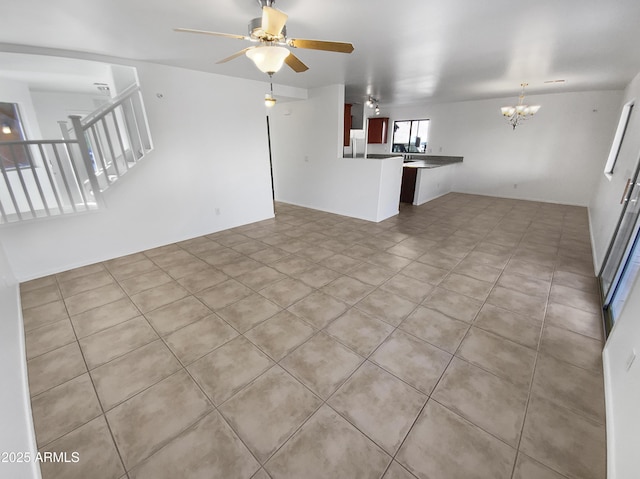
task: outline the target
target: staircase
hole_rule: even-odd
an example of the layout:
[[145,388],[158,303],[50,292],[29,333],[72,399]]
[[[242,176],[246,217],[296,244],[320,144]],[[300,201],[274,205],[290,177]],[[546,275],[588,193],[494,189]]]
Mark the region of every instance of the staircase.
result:
[[49,140],[33,140],[0,142],[0,225],[10,223],[97,210],[104,206],[103,193],[143,159],[153,149],[139,85],[133,85],[86,117],[70,116],[71,129],[66,121],[59,122],[63,139]]

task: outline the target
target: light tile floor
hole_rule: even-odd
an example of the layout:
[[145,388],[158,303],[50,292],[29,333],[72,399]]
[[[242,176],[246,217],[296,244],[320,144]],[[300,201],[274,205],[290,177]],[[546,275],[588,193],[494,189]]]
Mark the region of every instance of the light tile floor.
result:
[[601,479],[605,477],[605,435],[599,298],[593,273],[586,209],[582,208],[450,193],[421,207],[404,206],[398,216],[377,224],[278,203],[276,218],[42,278],[21,285],[31,397],[38,447],[43,451],[80,452],[80,463],[42,464],[43,478],[141,479],[146,478],[372,478]]

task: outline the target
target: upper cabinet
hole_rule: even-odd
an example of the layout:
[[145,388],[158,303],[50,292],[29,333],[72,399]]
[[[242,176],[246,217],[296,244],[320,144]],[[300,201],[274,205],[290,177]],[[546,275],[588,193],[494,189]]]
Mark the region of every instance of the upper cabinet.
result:
[[368,129],[368,144],[382,144],[387,143],[388,127],[389,122],[389,118],[379,117],[369,118]]
[[350,146],[350,132],[352,125],[352,119],[351,112],[352,104],[344,104],[344,119],[343,142],[343,146],[347,147]]

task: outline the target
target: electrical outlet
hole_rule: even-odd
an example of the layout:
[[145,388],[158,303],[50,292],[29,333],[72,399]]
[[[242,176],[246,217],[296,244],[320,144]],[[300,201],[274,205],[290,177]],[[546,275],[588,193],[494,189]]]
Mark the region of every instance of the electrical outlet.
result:
[[628,358],[626,362],[626,371],[629,371],[631,368],[636,358],[636,353],[635,349],[632,349],[631,353]]

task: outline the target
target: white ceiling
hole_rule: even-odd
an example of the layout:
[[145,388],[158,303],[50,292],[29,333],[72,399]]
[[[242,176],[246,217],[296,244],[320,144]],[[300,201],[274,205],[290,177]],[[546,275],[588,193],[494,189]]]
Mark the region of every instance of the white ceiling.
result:
[[[289,37],[353,42],[355,50],[351,55],[297,49],[295,54],[311,68],[307,72],[296,74],[285,67],[273,78],[276,83],[305,88],[345,82],[348,101],[363,102],[369,92],[379,98],[382,105],[429,101],[452,101],[517,95],[521,81],[529,82],[528,93],[613,89],[622,89],[640,70],[640,0],[437,0],[407,1],[350,0],[346,1],[277,0],[274,6],[289,14],[287,26]],[[265,81],[266,77],[245,56],[218,66],[215,62],[247,46],[245,41],[173,32],[174,26],[244,34],[249,20],[261,15],[257,0],[111,0],[100,2],[81,0],[21,0],[4,3],[0,20],[0,43],[64,49],[153,62]],[[544,80],[566,79],[566,84],[547,85]]]

